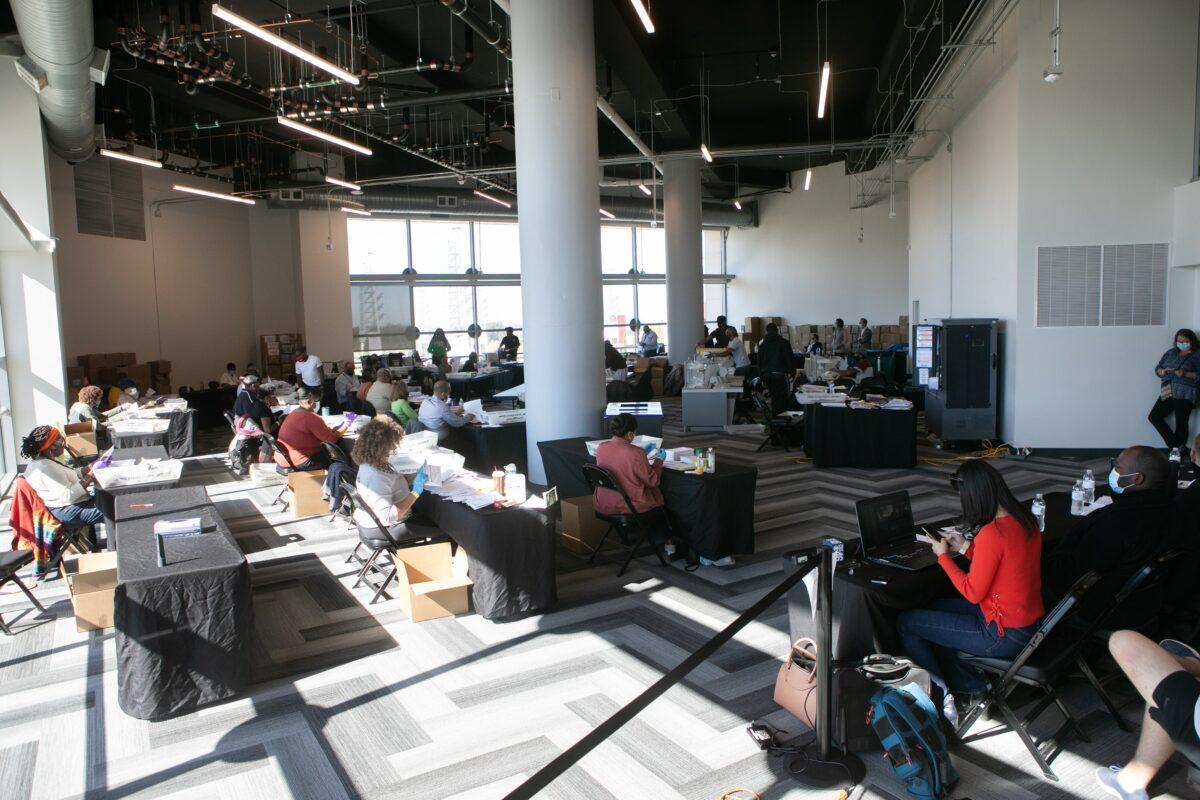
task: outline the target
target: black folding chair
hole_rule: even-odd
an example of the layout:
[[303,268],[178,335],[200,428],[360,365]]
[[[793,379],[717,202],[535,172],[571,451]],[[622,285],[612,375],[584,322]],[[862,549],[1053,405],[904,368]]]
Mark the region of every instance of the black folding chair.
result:
[[289,487],[286,480],[287,475],[299,470],[291,460],[287,450],[280,445],[272,435],[264,431],[262,435],[263,440],[270,446],[273,451],[281,454],[288,466],[279,465],[276,461],[276,472],[285,477],[285,483],[283,488],[272,503],[272,507],[276,505],[283,504],[285,511],[290,502],[286,499]]
[[[1059,780],[1049,765],[1060,750],[1059,742],[1068,729],[1073,729],[1081,741],[1091,741],[1052,686],[1076,663],[1075,658],[1086,636],[1079,628],[1064,623],[1072,620],[1099,580],[1097,573],[1090,572],[1078,579],[1067,594],[1044,618],[1031,639],[1016,657],[1009,659],[957,653],[958,659],[988,674],[988,688],[984,696],[970,707],[961,719],[957,732],[961,737],[990,705],[1002,714],[1006,728],[1016,732],[1048,780]],[[1053,734],[1036,740],[1028,729],[1052,703],[1063,714],[1064,722]],[[1018,685],[1029,686],[1041,692],[1043,697],[1020,719],[1007,700]],[[1005,728],[999,726],[961,739],[964,743],[998,734]]]
[[[373,604],[381,598],[392,599],[386,592],[387,588],[397,575],[398,569],[394,556],[399,550],[445,540],[445,535],[435,526],[413,517],[405,521],[408,535],[402,538],[394,538],[386,526],[382,524],[369,505],[362,501],[353,484],[343,478],[340,484],[343,490],[351,499],[355,507],[366,512],[373,524],[369,527],[356,523],[361,544],[370,550],[370,555],[363,561],[352,589],[364,583],[376,590],[369,604]],[[376,563],[380,556],[386,553],[391,559],[391,570]]]
[[651,521],[643,514],[637,511],[627,494],[608,470],[593,464],[583,464],[582,469],[584,478],[593,493],[600,488],[611,490],[619,494],[628,510],[629,514],[604,514],[598,511],[594,515],[608,526],[604,535],[592,552],[589,563],[594,563],[596,556],[611,532],[616,531],[623,544],[627,545],[631,538],[628,534],[640,531],[640,535],[632,546],[618,574],[623,575],[640,548],[648,539],[658,559],[663,566],[668,566],[661,547],[651,536],[654,527]]
[[[345,465],[356,473],[358,469],[354,463],[337,444],[330,442],[321,442],[322,448],[331,464],[338,463]],[[347,519],[353,518],[354,504],[348,493],[342,492],[341,501],[331,514],[329,521],[333,522],[339,514],[343,514]]]
[[221,412],[229,425],[231,430],[234,434],[236,436],[238,432],[236,426],[236,421],[234,416],[230,410],[225,410]]
[[791,427],[790,418],[776,416],[764,398],[756,392],[751,395],[752,401],[762,420],[767,436],[755,451],[760,452],[769,444],[780,444],[786,452],[790,452],[786,439],[786,430]]
[[[17,574],[18,570],[35,560],[33,550],[12,550],[0,553],[0,587],[10,582],[16,584],[38,611],[46,611],[45,607],[39,602],[30,589]],[[0,631],[7,635],[13,635],[12,631],[0,614]]]

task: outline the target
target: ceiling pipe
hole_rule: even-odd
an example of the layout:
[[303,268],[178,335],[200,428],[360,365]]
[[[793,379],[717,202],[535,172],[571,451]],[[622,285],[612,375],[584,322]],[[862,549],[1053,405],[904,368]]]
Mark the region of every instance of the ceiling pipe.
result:
[[661,162],[649,147],[644,143],[640,137],[624,120],[616,111],[607,100],[598,94],[596,101],[596,106],[601,112],[635,147],[654,167],[661,174],[663,170]]
[[87,160],[95,151],[95,82],[104,83],[107,71],[107,52],[95,49],[92,0],[11,0],[11,6],[25,54],[17,63],[19,72],[35,89],[51,149],[71,163]]
[[496,23],[486,20],[471,9],[466,0],[441,0],[442,4],[453,13],[505,57],[511,60],[511,43],[503,36],[503,29]]

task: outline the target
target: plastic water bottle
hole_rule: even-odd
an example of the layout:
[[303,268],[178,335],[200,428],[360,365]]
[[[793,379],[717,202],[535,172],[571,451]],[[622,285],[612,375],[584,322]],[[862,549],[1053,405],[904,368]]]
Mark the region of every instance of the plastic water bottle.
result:
[[1071,494],[1071,502],[1070,511],[1071,515],[1078,516],[1083,515],[1084,501],[1083,503],[1084,493],[1081,479],[1077,480],[1074,485]]
[[706,471],[711,472],[715,472],[716,465],[715,456],[715,451],[713,447],[708,447],[706,454]]
[[1084,502],[1089,505],[1095,502],[1095,483],[1093,471],[1090,469],[1085,469],[1082,480],[1082,486],[1084,494]]
[[1046,506],[1043,494],[1037,493],[1033,501],[1031,507],[1031,511],[1037,522],[1039,531],[1044,532],[1045,528]]

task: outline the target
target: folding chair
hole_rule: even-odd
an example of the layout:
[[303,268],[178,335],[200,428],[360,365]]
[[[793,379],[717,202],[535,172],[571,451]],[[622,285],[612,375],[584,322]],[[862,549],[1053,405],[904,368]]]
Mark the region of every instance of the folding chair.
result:
[[226,420],[235,436],[238,434],[235,417],[230,410],[223,410],[222,414]]
[[[46,611],[45,607],[41,604],[28,587],[17,574],[18,570],[35,560],[33,550],[12,550],[0,553],[0,587],[7,583],[15,583],[39,611]],[[13,635],[12,631],[0,614],[0,631],[7,635]]]
[[752,399],[756,409],[762,417],[762,423],[768,435],[755,451],[760,452],[769,444],[780,444],[786,452],[790,452],[785,436],[783,432],[791,426],[789,418],[775,416],[770,407],[760,394],[754,392]]
[[[1090,572],[1078,579],[1064,598],[1046,615],[1031,639],[1016,657],[1008,659],[958,653],[957,657],[966,664],[976,667],[991,677],[984,697],[974,703],[963,716],[957,731],[961,737],[990,705],[999,710],[1007,727],[1016,733],[1047,779],[1059,780],[1048,764],[1059,752],[1058,742],[1069,727],[1085,742],[1090,740],[1052,685],[1075,664],[1075,657],[1083,641],[1079,628],[1062,624],[1072,619],[1097,584],[1099,577],[1096,572]],[[1027,730],[1052,703],[1064,715],[1064,722],[1055,732],[1039,741]],[[1007,699],[1018,684],[1038,689],[1043,696],[1023,718],[1018,718]],[[1003,729],[997,727],[961,739],[964,743],[997,734]]]
[[[263,440],[272,448],[273,452],[281,453],[284,459],[287,463],[287,467],[276,464],[276,469],[277,473],[285,477],[291,473],[299,470],[292,461],[286,449],[284,449],[272,435],[264,431],[262,435]],[[289,488],[285,479],[285,485],[278,495],[272,503],[272,507],[276,505],[283,504],[285,511],[289,504],[289,501],[285,499]]]
[[[381,598],[392,599],[385,591],[397,574],[398,569],[393,556],[390,570],[376,563],[380,555],[394,556],[399,550],[433,543],[446,539],[445,535],[435,526],[412,517],[404,522],[409,535],[401,539],[393,538],[387,527],[383,525],[368,504],[364,503],[351,483],[343,477],[341,484],[343,491],[350,496],[355,507],[366,512],[373,524],[369,527],[356,523],[361,544],[370,549],[370,555],[363,561],[352,589],[364,583],[376,590],[369,604],[373,604]],[[381,582],[376,580],[379,576],[383,576]]]
[[645,516],[637,511],[629,497],[609,471],[594,464],[583,464],[582,469],[584,478],[593,493],[600,488],[611,490],[619,494],[628,510],[629,514],[604,514],[596,511],[595,516],[608,525],[604,535],[592,552],[589,563],[594,563],[596,556],[611,532],[616,530],[623,544],[628,545],[628,533],[635,530],[641,530],[641,535],[633,545],[618,574],[623,575],[640,548],[648,539],[658,559],[663,566],[667,566],[661,546],[650,537],[654,527]]
[[[357,468],[351,459],[335,444],[331,442],[321,442],[322,448],[329,459],[331,464],[338,463],[342,464],[356,472]],[[347,519],[351,519],[355,506],[348,493],[343,492],[341,502],[337,508],[332,512],[329,521],[333,522],[340,513],[344,513]]]

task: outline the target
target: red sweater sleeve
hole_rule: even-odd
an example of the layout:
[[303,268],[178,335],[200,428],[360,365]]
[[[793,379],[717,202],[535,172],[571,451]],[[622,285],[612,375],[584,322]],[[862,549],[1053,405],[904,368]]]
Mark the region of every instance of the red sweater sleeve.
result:
[[971,561],[969,572],[964,572],[954,561],[949,553],[942,554],[937,560],[955,587],[966,599],[975,604],[979,604],[990,592],[1002,559],[1003,551],[1002,542],[996,533],[985,528],[974,540],[969,556]]
[[325,442],[334,442],[338,440],[338,435],[332,431],[322,418],[315,414],[308,414],[305,419],[306,428],[318,441]]

